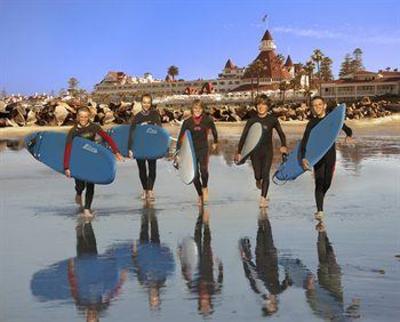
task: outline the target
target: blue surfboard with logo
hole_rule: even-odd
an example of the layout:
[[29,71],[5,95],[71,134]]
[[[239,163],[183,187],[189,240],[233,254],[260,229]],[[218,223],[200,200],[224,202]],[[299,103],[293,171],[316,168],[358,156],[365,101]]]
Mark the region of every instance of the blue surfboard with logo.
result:
[[[309,161],[310,166],[314,166],[328,151],[335,142],[343,126],[346,109],[345,103],[338,106],[312,129],[307,144],[305,158]],[[288,156],[285,162],[280,165],[277,171],[273,176],[280,181],[287,181],[294,180],[303,173],[305,172],[301,165],[300,154],[300,143],[299,141],[295,148]]]
[[[111,151],[103,146],[92,141],[79,137],[74,137],[72,144],[70,163],[71,176],[77,179],[97,184],[108,184],[114,181],[116,171],[116,163],[115,158]],[[24,141],[26,148],[34,158],[56,171],[60,173],[64,174],[64,167],[63,163],[65,146],[66,142],[67,134],[59,132],[52,132],[37,132],[27,136]]]
[[128,141],[130,129],[130,125],[121,125],[111,128],[108,133],[117,145],[119,150],[123,156],[127,157],[129,150],[132,150],[135,159],[158,159],[163,157],[168,153],[170,142],[170,136],[168,132],[160,126],[147,124],[143,125],[138,124],[132,134],[132,146],[128,148]]

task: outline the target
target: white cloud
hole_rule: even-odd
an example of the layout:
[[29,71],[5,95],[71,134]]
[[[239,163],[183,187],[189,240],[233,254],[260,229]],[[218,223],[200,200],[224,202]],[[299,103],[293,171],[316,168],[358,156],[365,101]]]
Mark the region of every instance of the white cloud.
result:
[[336,39],[349,42],[356,43],[373,43],[378,44],[389,45],[400,44],[400,34],[393,33],[390,35],[386,33],[382,32],[378,33],[376,31],[372,33],[365,30],[361,32],[352,29],[347,32],[320,29],[306,28],[298,28],[283,26],[279,26],[272,29],[275,33],[284,33],[293,35],[301,37],[305,37],[319,39]]

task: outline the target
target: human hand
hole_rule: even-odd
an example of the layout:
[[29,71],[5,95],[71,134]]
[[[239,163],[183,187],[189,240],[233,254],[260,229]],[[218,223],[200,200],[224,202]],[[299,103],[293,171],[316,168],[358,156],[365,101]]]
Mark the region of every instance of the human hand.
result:
[[302,159],[302,168],[306,171],[312,170],[311,169],[311,167],[308,160],[306,159]]
[[65,169],[65,172],[64,172],[66,176],[66,177],[70,178],[71,176],[71,174],[70,169]]

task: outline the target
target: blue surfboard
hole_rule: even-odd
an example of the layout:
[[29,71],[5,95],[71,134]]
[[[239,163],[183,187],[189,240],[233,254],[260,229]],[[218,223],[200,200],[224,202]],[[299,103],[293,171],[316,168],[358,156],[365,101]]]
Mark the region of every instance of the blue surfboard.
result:
[[[111,151],[103,146],[89,140],[79,137],[74,137],[72,145],[70,163],[71,176],[77,179],[90,182],[97,184],[108,184],[114,181],[116,171],[116,163],[115,158]],[[30,135],[25,138],[25,146],[34,158],[56,171],[60,173],[64,174],[64,167],[63,163],[65,146],[66,142],[67,134],[58,132],[37,132]]]
[[[309,161],[310,166],[314,166],[326,153],[335,142],[342,128],[344,122],[346,109],[345,103],[338,106],[311,130],[307,144],[305,158]],[[281,181],[287,181],[294,180],[304,172],[304,170],[301,165],[300,154],[300,142],[298,142],[295,148],[288,156],[285,162],[280,165],[277,171],[274,175],[275,178]]]
[[170,141],[170,135],[166,130],[158,126],[145,124],[147,125],[137,125],[134,132],[132,134],[132,147],[128,147],[128,141],[130,125],[121,125],[111,128],[108,133],[116,143],[121,154],[126,157],[128,156],[128,151],[132,150],[135,159],[156,159],[164,157],[168,152]]

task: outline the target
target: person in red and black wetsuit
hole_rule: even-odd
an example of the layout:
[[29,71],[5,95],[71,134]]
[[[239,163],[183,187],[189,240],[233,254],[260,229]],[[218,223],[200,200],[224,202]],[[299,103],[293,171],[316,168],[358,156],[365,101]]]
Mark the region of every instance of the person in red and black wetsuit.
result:
[[[330,187],[333,177],[336,160],[336,148],[335,142],[325,155],[314,166],[315,192],[315,198],[317,207],[317,211],[314,216],[318,220],[322,219],[324,215],[323,210],[323,202],[326,193]],[[307,159],[305,158],[307,142],[311,131],[318,123],[324,119],[327,114],[327,105],[323,97],[319,96],[315,96],[311,102],[311,109],[313,117],[307,125],[300,146],[300,158],[302,161],[302,166],[304,170],[310,170],[310,165]],[[352,143],[352,129],[345,124],[344,123],[342,128],[346,135],[345,143]]]
[[192,116],[185,120],[182,125],[179,135],[176,149],[179,150],[182,142],[183,136],[186,130],[190,131],[192,138],[196,156],[197,168],[197,172],[193,181],[195,187],[199,197],[198,200],[198,204],[201,205],[208,202],[208,177],[209,179],[208,166],[209,155],[208,148],[208,133],[211,131],[213,135],[214,141],[212,145],[212,150],[217,149],[218,139],[218,133],[213,118],[204,112],[204,104],[199,100],[197,99],[193,101],[191,110]]
[[[97,134],[103,138],[110,146],[118,161],[123,159],[122,155],[120,154],[116,145],[112,138],[105,133],[98,124],[90,122],[90,110],[86,107],[81,107],[77,113],[77,122],[70,130],[67,136],[64,155],[64,169],[66,177],[71,177],[69,166],[73,139],[77,136],[93,141],[95,141]],[[84,209],[84,215],[88,217],[92,217],[91,206],[94,193],[94,183],[86,182],[81,180],[75,179],[75,185],[76,195],[75,199],[76,203],[82,206],[82,194],[86,187],[86,191]]]
[[257,114],[248,120],[243,131],[239,142],[237,154],[235,158],[238,162],[241,158],[241,152],[250,127],[256,122],[261,123],[263,130],[261,139],[257,147],[252,152],[250,156],[251,160],[257,187],[261,189],[260,208],[267,208],[267,196],[270,180],[270,172],[273,156],[272,132],[274,128],[280,137],[281,145],[280,152],[283,154],[287,154],[286,138],[284,133],[281,128],[279,121],[276,117],[269,114],[268,109],[272,101],[264,94],[256,97],[255,102]]
[[[141,99],[142,110],[135,115],[133,119],[131,124],[128,142],[128,147],[132,147],[132,133],[135,129],[137,125],[148,124],[161,126],[161,117],[158,111],[153,107],[152,102],[152,98],[150,94],[144,94]],[[136,159],[139,171],[139,175],[143,189],[141,199],[154,200],[154,194],[153,189],[156,177],[156,164],[157,160],[155,159],[140,160]],[[132,158],[134,157],[132,150],[129,150],[129,157]],[[148,165],[148,174],[146,167],[146,160]]]

